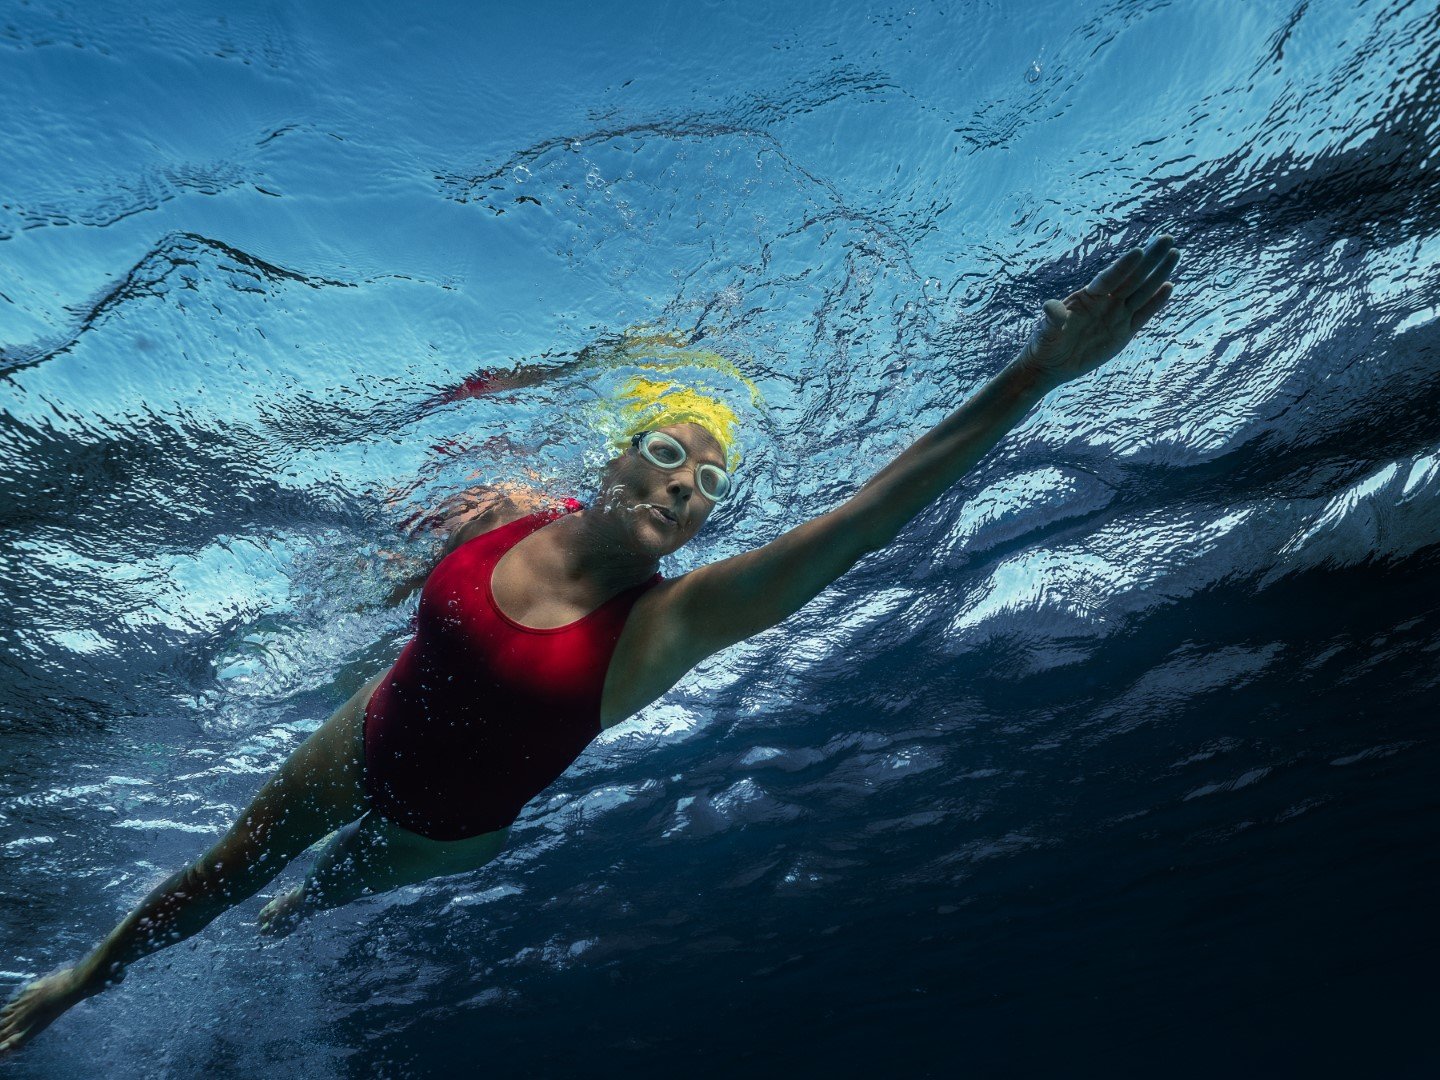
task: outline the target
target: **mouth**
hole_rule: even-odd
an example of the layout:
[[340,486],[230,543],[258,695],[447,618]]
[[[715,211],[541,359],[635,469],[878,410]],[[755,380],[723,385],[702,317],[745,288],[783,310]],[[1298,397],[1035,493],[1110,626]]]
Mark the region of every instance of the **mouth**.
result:
[[650,504],[646,503],[637,505],[636,510],[644,508],[649,510],[652,516],[665,523],[672,526],[678,524],[678,520],[673,513],[665,509],[654,504]]

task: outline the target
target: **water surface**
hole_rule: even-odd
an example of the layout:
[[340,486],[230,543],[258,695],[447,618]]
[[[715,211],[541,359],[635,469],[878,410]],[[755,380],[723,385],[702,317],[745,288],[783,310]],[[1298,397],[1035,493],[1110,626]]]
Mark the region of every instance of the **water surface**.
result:
[[[736,360],[766,398],[747,426],[741,497],[663,570],[669,576],[755,546],[840,502],[1011,358],[1044,298],[1070,292],[1117,250],[1169,230],[1187,252],[1175,301],[1114,365],[1051,396],[963,482],[792,620],[707,662],[642,715],[607,735],[518,822],[511,850],[485,870],[326,913],[283,943],[257,943],[252,900],[187,945],[137,964],[123,989],[83,1005],[5,1067],[13,1076],[106,1075],[426,1075],[454,1067],[503,1075],[813,1073],[1430,1075],[1434,1008],[1440,481],[1436,11],[1425,2],[741,4],[132,5],[124,9],[9,1],[0,6],[0,117],[0,596],[0,970],[8,987],[81,954],[154,884],[216,837],[284,756],[404,643],[411,609],[381,603],[391,584],[432,552],[402,525],[446,493],[480,480],[518,479],[586,497],[603,451],[585,412],[598,376],[574,358],[637,325],[676,330]],[[446,402],[461,379],[519,364],[554,370],[548,382]]]

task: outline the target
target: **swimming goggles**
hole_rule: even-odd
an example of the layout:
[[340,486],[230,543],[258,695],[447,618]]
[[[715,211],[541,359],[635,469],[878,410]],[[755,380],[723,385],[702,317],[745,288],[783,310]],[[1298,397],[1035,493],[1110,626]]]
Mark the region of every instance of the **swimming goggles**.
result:
[[[662,469],[673,470],[687,461],[687,454],[683,445],[671,436],[659,431],[641,431],[632,437],[631,444],[648,462]],[[707,462],[699,465],[695,471],[696,484],[702,494],[712,502],[718,503],[730,494],[734,482],[729,474],[719,467]]]

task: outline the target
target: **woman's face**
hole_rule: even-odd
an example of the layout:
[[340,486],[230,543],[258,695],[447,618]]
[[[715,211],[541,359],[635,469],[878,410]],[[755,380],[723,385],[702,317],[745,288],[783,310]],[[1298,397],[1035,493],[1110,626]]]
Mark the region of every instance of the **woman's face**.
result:
[[600,501],[606,511],[620,514],[636,547],[656,557],[673,552],[696,535],[715,505],[696,486],[695,470],[706,462],[725,469],[725,457],[717,440],[702,426],[686,423],[654,429],[675,438],[686,450],[686,461],[673,469],[650,464],[633,445],[607,465]]

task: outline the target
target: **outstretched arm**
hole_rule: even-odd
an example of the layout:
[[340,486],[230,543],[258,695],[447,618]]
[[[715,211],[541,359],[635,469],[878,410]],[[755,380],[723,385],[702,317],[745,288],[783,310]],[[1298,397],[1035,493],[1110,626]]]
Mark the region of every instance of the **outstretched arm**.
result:
[[1143,250],[1134,248],[1100,273],[1092,282],[1063,301],[1046,300],[1043,320],[1019,356],[970,399],[870,480],[849,503],[860,516],[860,526],[872,550],[889,544],[910,520],[969,471],[1049,391],[1096,368],[1119,353],[1172,294],[1168,278],[1180,259],[1171,237],[1162,235]]
[[428,408],[457,401],[487,396],[491,394],[521,389],[533,386],[583,366],[587,358],[583,356],[575,360],[556,365],[515,365],[508,371],[482,369],[469,376],[457,384],[440,391],[425,402],[423,407]]
[[676,581],[673,591],[673,613],[693,651],[690,663],[785,620],[867,553],[885,547],[923,509],[951,487],[1049,391],[1100,366],[1123,349],[1169,298],[1173,287],[1167,279],[1180,257],[1169,236],[1161,236],[1144,249],[1127,252],[1065,301],[1046,301],[1043,320],[1019,355],[963,405],[909,447],[838,508],[801,525],[761,548],[701,568]]

